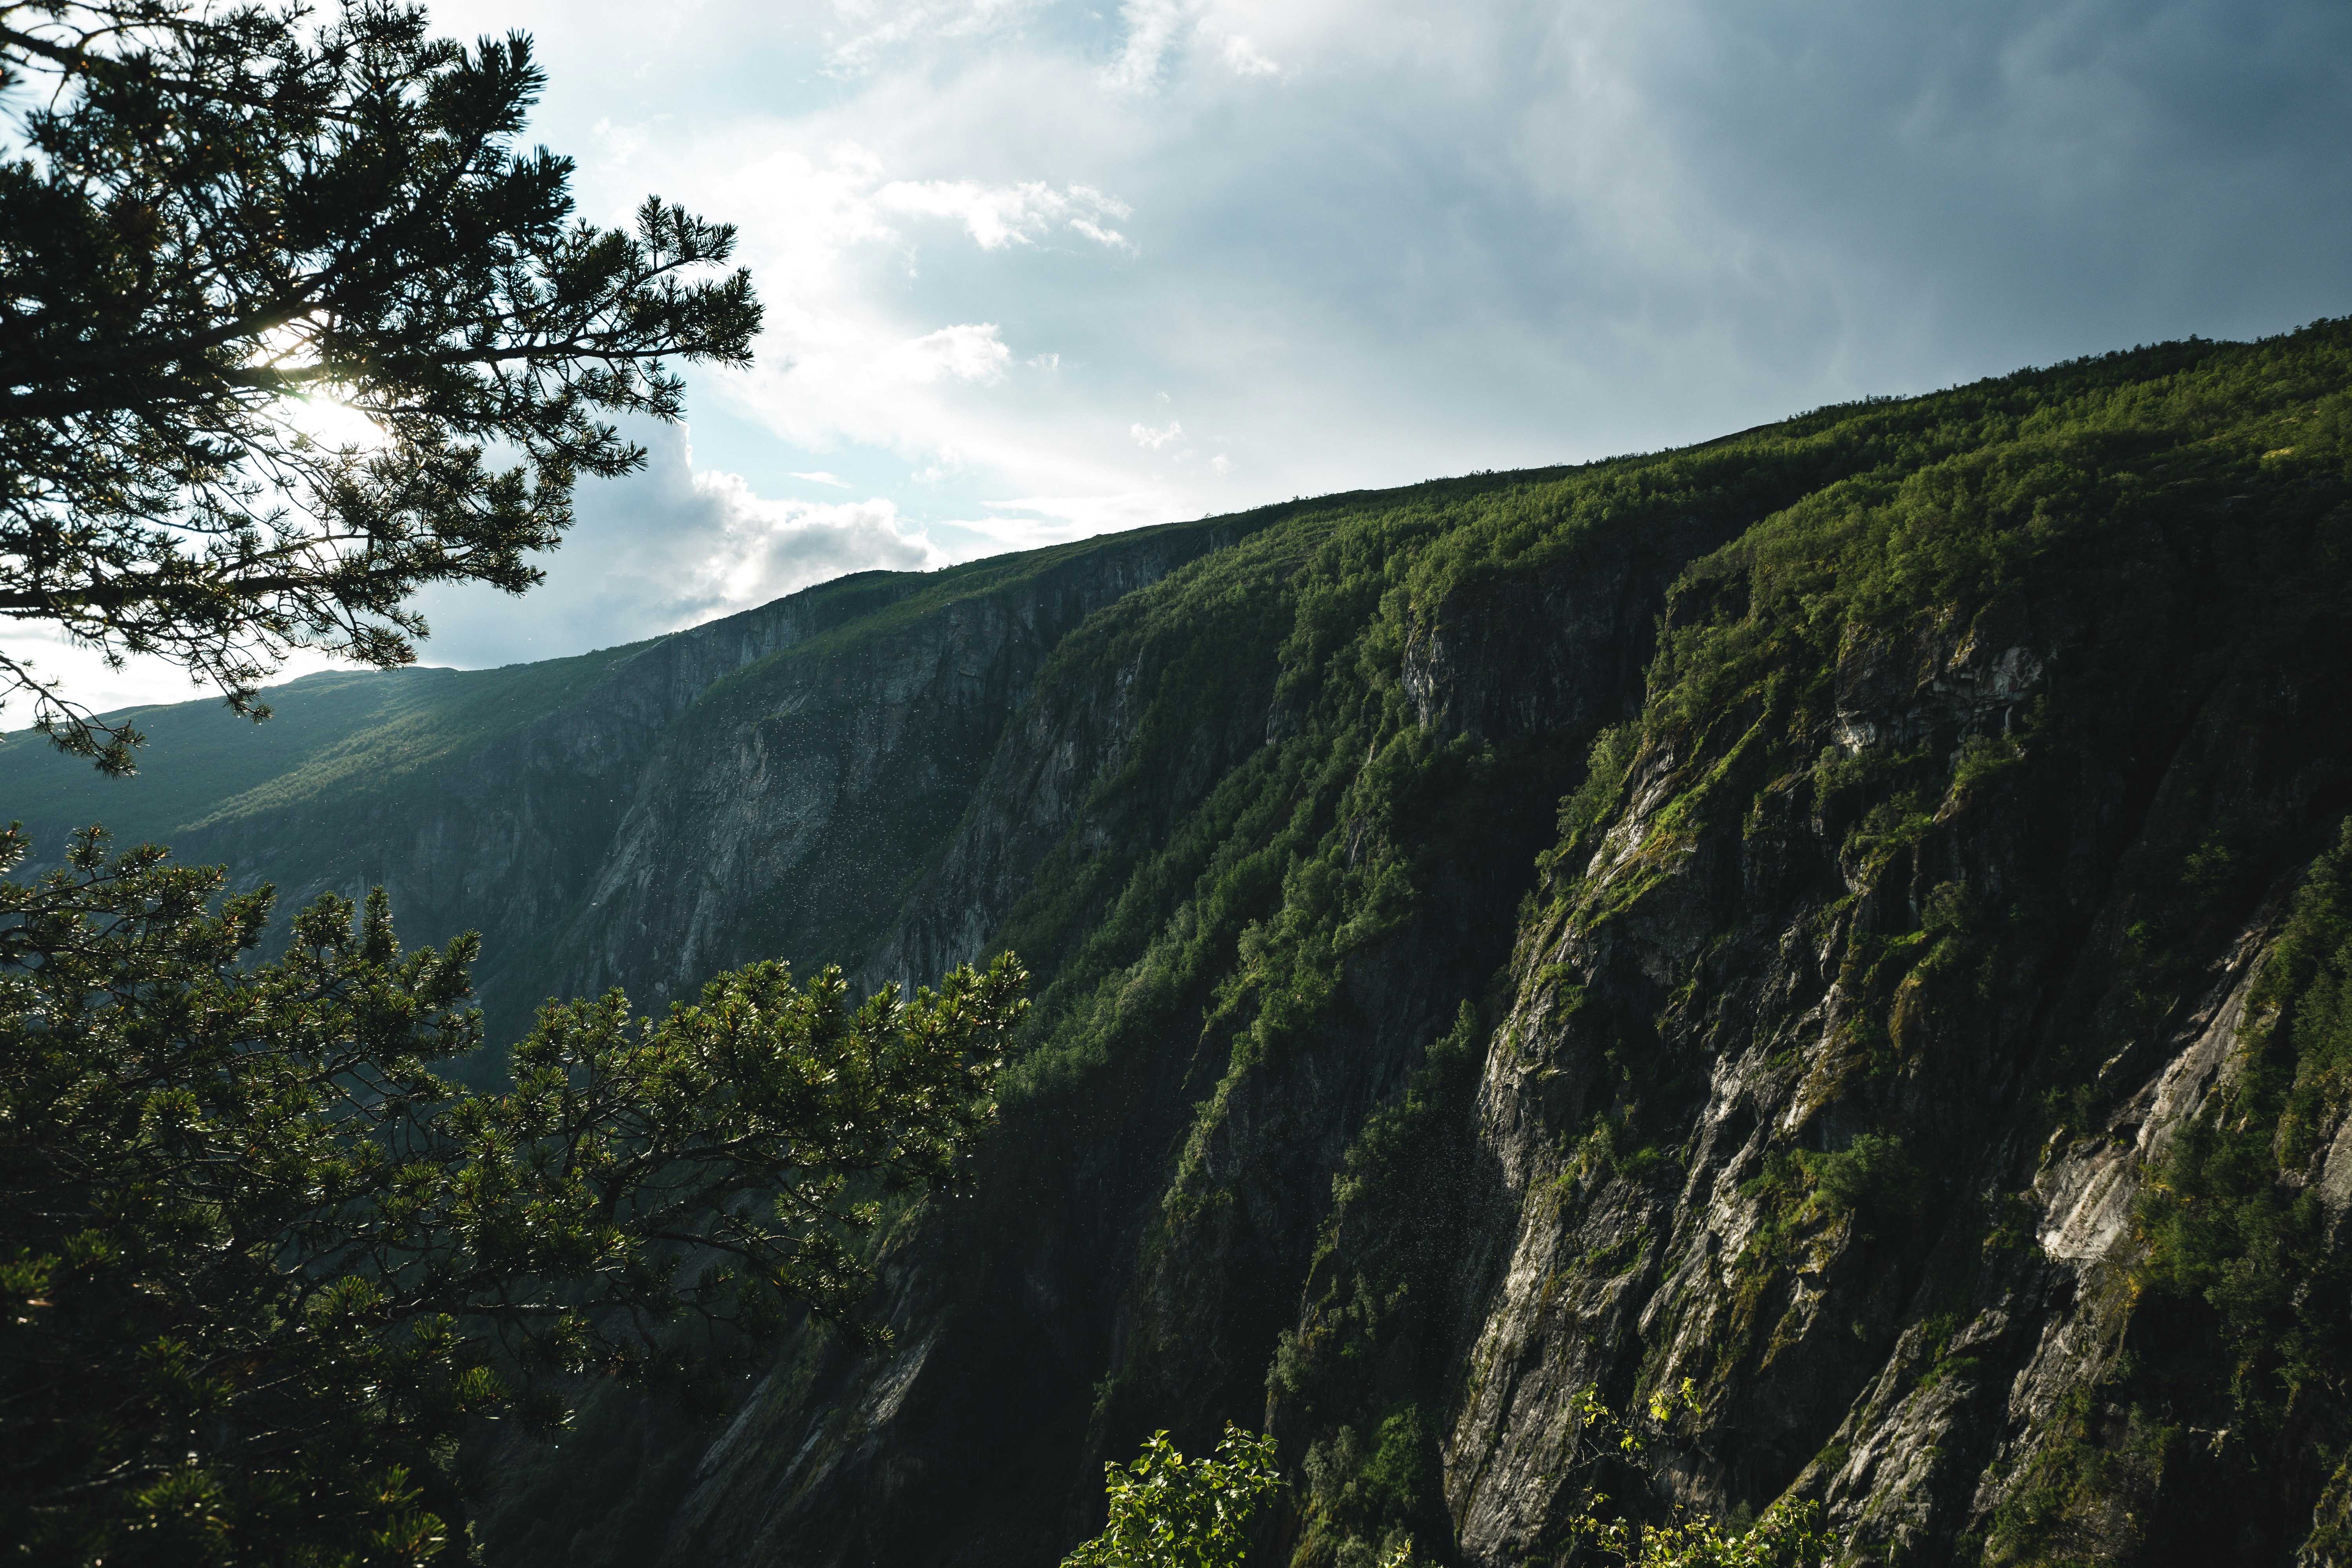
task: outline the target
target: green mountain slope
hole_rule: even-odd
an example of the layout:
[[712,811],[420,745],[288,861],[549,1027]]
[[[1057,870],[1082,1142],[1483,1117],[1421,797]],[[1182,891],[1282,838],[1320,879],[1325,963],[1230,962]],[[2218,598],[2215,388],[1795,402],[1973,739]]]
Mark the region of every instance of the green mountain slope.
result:
[[551,694],[382,709],[169,809],[199,849],[302,886],[379,874],[420,925],[491,931],[486,992],[625,982],[655,995],[755,951],[845,962],[877,984],[1014,945],[1038,975],[1038,1003],[971,1199],[898,1214],[882,1253],[893,1352],[867,1360],[807,1337],[713,1430],[602,1398],[556,1451],[512,1447],[482,1537],[500,1563],[1051,1563],[1097,1523],[1102,1464],[1163,1426],[1191,1452],[1227,1419],[1275,1431],[1293,1483],[1257,1556],[1299,1568],[1354,1568],[1407,1532],[1425,1560],[1486,1566],[1559,1560],[1573,1503],[1557,1465],[1581,1386],[1621,1403],[1689,1377],[1701,1405],[1610,1490],[1635,1513],[1815,1500],[1861,1562],[2342,1561],[2352,1424],[2352,1100],[2338,1046],[2340,832],[2352,805],[2352,324],[2251,344],[2178,343],[1814,414],[1686,450],[1302,502],[909,580],[871,578],[541,679]]
[[[273,717],[258,725],[239,721],[216,703],[203,700],[123,710],[105,717],[131,724],[146,736],[136,782],[122,784],[58,753],[32,731],[11,734],[0,747],[0,799],[40,837],[100,821],[121,840],[161,839],[239,817],[258,816],[316,799],[348,802],[362,794],[399,800],[419,785],[429,765],[457,754],[494,748],[517,727],[577,701],[607,668],[655,646],[648,641],[573,657],[476,671],[434,668],[320,673],[270,689],[265,697]],[[892,626],[1024,582],[1090,548],[1083,543],[972,563],[931,574],[860,573],[793,595],[790,602],[824,626],[815,641],[764,657],[809,657],[883,635]]]

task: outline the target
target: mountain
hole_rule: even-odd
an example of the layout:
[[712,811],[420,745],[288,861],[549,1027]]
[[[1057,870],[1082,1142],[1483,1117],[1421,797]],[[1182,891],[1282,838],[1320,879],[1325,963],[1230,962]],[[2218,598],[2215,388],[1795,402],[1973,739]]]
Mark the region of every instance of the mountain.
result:
[[275,885],[280,922],[320,892],[387,888],[412,942],[479,929],[487,945],[477,984],[494,1040],[520,1035],[541,1000],[622,985],[649,1004],[756,955],[857,964],[891,921],[899,892],[950,830],[1042,659],[1087,615],[1265,521],[1176,524],[926,574],[862,573],[677,635],[568,658],[470,673],[443,669],[315,675],[271,691],[272,718],[256,728],[205,702],[125,712],[148,738],[133,781],[109,781],[23,733],[0,749],[0,803],[32,833],[36,863],[58,858],[68,832],[102,821],[121,842],[163,841],[184,860],[229,866],[235,889]]
[[[804,1334],[716,1430],[604,1396],[556,1450],[522,1451],[482,1524],[494,1563],[1047,1564],[1100,1524],[1102,1466],[1162,1426],[1192,1453],[1227,1419],[1275,1432],[1292,1483],[1258,1542],[1264,1563],[1356,1568],[1402,1531],[1426,1560],[1488,1566],[1559,1560],[1578,1493],[1560,1468],[1584,1387],[1618,1406],[1689,1380],[1696,1400],[1614,1490],[1629,1510],[1751,1516],[1784,1495],[1818,1501],[1858,1563],[2311,1563],[2352,1561],[2352,322],[2254,343],[2175,343],[1810,415],[1685,450],[1312,500],[919,576],[864,575],[639,647],[503,671],[340,678],[285,689],[283,749],[240,762],[171,709],[117,819],[291,891],[387,881],[415,935],[479,925],[490,1011],[620,981],[648,1002],[753,952],[840,962],[876,985],[1013,946],[1037,976],[1037,1004],[971,1198],[900,1210],[879,1252],[893,1350],[872,1359]],[[0,784],[28,822],[69,823],[114,797],[13,745]]]

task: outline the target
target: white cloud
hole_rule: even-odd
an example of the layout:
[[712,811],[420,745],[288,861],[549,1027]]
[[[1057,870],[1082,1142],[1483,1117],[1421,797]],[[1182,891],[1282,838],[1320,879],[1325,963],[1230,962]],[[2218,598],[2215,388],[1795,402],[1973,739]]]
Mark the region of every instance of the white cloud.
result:
[[820,471],[811,471],[807,472],[793,471],[790,477],[811,482],[839,488],[851,488],[847,482],[829,473]]
[[736,474],[705,472],[693,475],[694,494],[707,504],[712,525],[705,553],[678,574],[673,605],[680,625],[689,625],[752,606],[848,572],[879,566],[902,570],[925,569],[943,563],[926,539],[904,532],[894,502],[887,499],[828,503],[761,498]]
[[608,117],[600,119],[593,127],[593,133],[601,152],[598,166],[603,171],[616,171],[627,166],[645,147],[648,128],[642,124],[615,124]]
[[1139,247],[1117,230],[1105,228],[1084,217],[1075,217],[1069,220],[1068,226],[1076,232],[1106,247],[1126,251],[1131,255],[1139,253]]
[[[1302,17],[1307,30],[1321,30],[1340,17],[1307,9],[1286,18],[1281,14],[1209,0],[1126,0],[1119,10],[1123,32],[1119,52],[1103,71],[1103,84],[1118,93],[1132,95],[1149,92],[1160,86],[1171,72],[1189,24],[1199,43],[1233,75],[1245,79],[1282,75],[1282,67],[1261,52],[1250,37],[1220,24],[1215,11],[1255,13],[1262,21],[1298,27]],[[1363,18],[1377,26],[1381,19],[1374,16]]]
[[[1231,505],[1696,440],[1862,393],[1926,387],[2137,340],[2270,331],[2346,309],[2341,258],[2352,245],[2352,166],[2333,153],[2352,137],[2352,9],[2318,0],[2276,0],[2255,26],[2231,0],[1994,0],[1943,10],[1767,0],[1471,0],[1445,9],[1392,0],[1127,0],[1071,7],[1027,0],[434,0],[436,26],[462,37],[518,25],[535,30],[551,84],[529,137],[578,156],[583,216],[614,224],[650,190],[737,226],[770,322],[751,372],[688,370],[703,459],[769,497],[815,491],[814,471],[854,475],[948,550],[1008,547]],[[533,598],[485,601],[497,617],[538,616]],[[1178,403],[1191,432],[1148,444]],[[588,521],[557,571],[583,571]],[[654,507],[634,526],[651,535],[677,513]],[[555,599],[551,626],[594,627]]]
[[[430,590],[421,601],[436,634],[420,650],[426,662],[475,667],[530,659],[638,640],[739,611],[850,572],[867,569],[921,570],[946,563],[947,557],[886,498],[826,501],[761,495],[740,474],[697,468],[684,430],[657,426],[631,432],[649,451],[648,468],[622,480],[583,481],[574,500],[578,521],[557,552],[541,559],[548,580],[520,602],[478,586]],[[815,475],[813,481],[838,485],[830,476]]]
[[[737,612],[856,570],[931,570],[950,559],[887,498],[834,501],[761,496],[740,474],[696,469],[684,430],[656,426],[632,432],[648,449],[648,468],[621,480],[583,480],[575,493],[576,523],[557,552],[537,558],[548,580],[520,601],[480,585],[429,589],[417,599],[436,632],[418,647],[422,663],[475,668],[535,659],[635,641]],[[66,683],[66,695],[100,710],[212,696],[175,666],[156,658],[131,658],[118,671],[48,627],[11,627],[8,651]],[[272,680],[343,666],[314,652],[299,652]],[[7,703],[0,723],[14,728],[30,721],[29,702]],[[829,475],[811,474],[814,482],[843,484]]]
[[874,0],[836,0],[835,10],[842,20],[862,29],[832,47],[825,61],[828,75],[862,76],[891,56],[922,44],[977,39],[1020,26],[1040,9],[1044,0],[969,0],[962,5],[939,6],[930,3],[893,5],[876,4]]
[[1158,84],[1164,61],[1192,6],[1182,0],[1126,0],[1119,10],[1125,34],[1118,57],[1105,69],[1103,81],[1114,89],[1130,93],[1147,91]]
[[995,323],[970,323],[946,327],[899,344],[880,356],[876,364],[887,376],[919,383],[938,381],[943,377],[986,384],[1001,380],[1013,353],[999,338]]
[[931,462],[915,471],[909,476],[915,482],[928,486],[937,486],[960,477],[968,466],[964,454],[952,444],[939,446],[933,453]]
[[957,525],[987,532],[992,527],[1008,548],[1147,526],[1169,521],[1176,514],[1175,499],[1165,489],[1140,489],[1115,494],[1030,497],[984,503],[990,510],[1003,514],[1033,514],[1035,519],[1002,517],[992,522],[964,521]]
[[1118,248],[1132,248],[1122,236],[1096,225],[1094,217],[1127,218],[1132,210],[1123,203],[1083,184],[1058,191],[1042,182],[992,185],[970,180],[891,183],[875,193],[877,207],[901,215],[950,218],[960,223],[982,250],[994,250],[1016,244],[1034,244],[1045,236],[1057,219],[1067,217],[1068,226],[1104,245]]
[[1248,37],[1238,34],[1223,36],[1220,51],[1224,63],[1235,75],[1245,78],[1276,76],[1281,75],[1281,66],[1259,53]]
[[1139,422],[1130,426],[1130,436],[1137,445],[1147,449],[1156,450],[1164,447],[1181,434],[1181,423],[1172,420],[1167,426],[1159,427],[1150,427]]

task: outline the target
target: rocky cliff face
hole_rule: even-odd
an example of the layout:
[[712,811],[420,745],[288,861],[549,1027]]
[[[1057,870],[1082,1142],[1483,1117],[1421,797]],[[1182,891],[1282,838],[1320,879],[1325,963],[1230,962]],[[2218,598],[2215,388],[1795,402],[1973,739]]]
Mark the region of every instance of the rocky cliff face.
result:
[[1236,536],[1232,524],[1160,531],[1082,551],[890,625],[855,623],[832,637],[746,664],[698,691],[643,767],[583,910],[564,931],[559,989],[580,994],[616,983],[666,994],[688,989],[712,972],[770,953],[859,966],[888,935],[910,880],[956,828],[1011,719],[1027,704],[1040,664],[1088,616]]
[[1192,1447],[1228,1418],[1276,1432],[1295,1483],[1259,1542],[1264,1561],[1356,1568],[1409,1532],[1423,1558],[1492,1565],[1561,1560],[1591,1479],[1566,1468],[1584,1388],[1621,1408],[1687,1380],[1693,1397],[1613,1491],[1635,1516],[1748,1518],[1780,1499],[1811,1500],[1854,1563],[2338,1561],[2347,1484],[2336,1467],[2352,1299],[2336,1244],[2352,1181],[2343,1067],[2325,1034],[2336,829],[2352,805],[2352,675],[2334,577],[2347,512],[2341,457],[2286,472],[2279,438],[2341,385],[2341,347],[2314,364],[2234,363],[2269,390],[2225,422],[2179,414],[2187,365],[2142,366],[2170,408],[2068,437],[2047,411],[2097,380],[2017,381],[1897,435],[1857,414],[1626,485],[1571,478],[1382,500],[1375,515],[1306,514],[1139,595],[1057,651],[938,865],[914,887],[883,969],[917,972],[1011,941],[1048,982],[977,1199],[902,1222],[884,1259],[897,1352],[865,1364],[813,1345],[751,1397],[664,1528],[671,1562],[1049,1563],[1097,1522],[1099,1464],[1161,1425]]
[[[2314,1497],[2279,1486],[2273,1513],[2216,1496],[2228,1402],[2220,1389],[2172,1390],[2160,1411],[2116,1391],[2117,1364],[2139,1347],[2140,1196],[2172,1145],[2225,1090],[2248,1046],[2248,997],[2278,931],[2296,862],[2324,842],[2347,805],[2346,668],[2338,650],[2314,642],[2290,658],[2229,644],[2260,612],[2228,599],[2258,531],[2228,510],[2195,511],[2105,537],[2091,557],[1907,637],[1848,637],[1822,712],[1783,718],[1760,700],[1753,729],[1654,733],[1626,776],[1624,809],[1519,945],[1513,1006],[1490,1043],[1477,1100],[1477,1150],[1499,1175],[1488,1221],[1502,1234],[1492,1293],[1463,1323],[1463,1384],[1443,1445],[1445,1497],[1465,1557],[1495,1563],[1543,1555],[1572,1501],[1546,1481],[1584,1384],[1626,1393],[1693,1378],[1705,1398],[1656,1479],[1672,1495],[1727,1513],[1791,1491],[1821,1500],[1857,1558],[1940,1562],[1963,1542],[2012,1557],[2286,1559],[2311,1529]],[[2118,1472],[2116,1488],[2049,1489],[2053,1470],[2084,1467],[2084,1444]],[[2170,879],[2226,841],[2231,864],[2193,892]]]

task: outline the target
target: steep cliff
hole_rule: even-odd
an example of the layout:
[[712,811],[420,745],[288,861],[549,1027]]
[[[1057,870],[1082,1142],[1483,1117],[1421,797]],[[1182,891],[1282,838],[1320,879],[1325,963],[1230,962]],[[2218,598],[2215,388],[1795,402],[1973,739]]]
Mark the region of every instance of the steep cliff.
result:
[[1010,942],[1047,982],[977,1199],[902,1222],[886,1260],[898,1353],[866,1364],[814,1346],[761,1388],[700,1466],[667,1538],[677,1563],[1048,1563],[1095,1524],[1099,1464],[1158,1425],[1202,1445],[1223,1418],[1275,1429],[1297,1482],[1262,1545],[1267,1561],[1356,1564],[1402,1530],[1434,1559],[1495,1564],[1553,1559],[1579,1494],[1559,1470],[1579,1387],[1622,1403],[1689,1376],[1702,1399],[1622,1494],[1634,1512],[1693,1506],[1738,1519],[1786,1494],[1818,1500],[1855,1561],[2332,1560],[2347,1296],[2333,1241],[2352,1178],[2333,1047],[2299,1041],[2296,1007],[2332,1008],[2332,957],[2281,980],[2281,932],[2337,919],[2304,892],[2352,801],[2345,634],[2347,331],[2332,327],[2263,346],[2177,345],[1902,403],[1835,410],[1694,452],[1313,508],[1133,597],[1058,650],[936,869],[914,889],[889,963],[916,971]]
[[1347,1544],[1404,1525],[1476,1563],[1549,1559],[1580,1499],[1558,1475],[1581,1386],[1621,1403],[1691,1378],[1703,1397],[1632,1495],[1738,1517],[1787,1494],[1820,1500],[1855,1562],[2340,1561],[2347,1294],[2339,1256],[2341,1063],[2279,953],[2282,930],[2341,931],[2329,847],[2352,796],[2342,333],[2231,355],[2187,352],[2127,366],[2170,372],[2101,395],[2099,369],[2019,381],[1951,404],[1994,437],[1913,469],[1859,472],[1691,563],[1670,596],[1640,722],[1598,745],[1519,929],[1497,1017],[1433,1062],[1422,1094],[1359,1145],[1270,1384],[1273,1422],[1309,1449],[1297,1557],[1348,1562]]
[[1816,1501],[1854,1563],[2352,1562],[2352,325],[2253,344],[2180,343],[1812,415],[1689,450],[1301,502],[933,574],[856,578],[663,642],[553,665],[320,693],[316,746],[244,774],[197,769],[209,805],[154,811],[188,851],[293,891],[388,881],[416,934],[482,927],[493,1007],[623,982],[647,1000],[758,952],[903,984],[1010,945],[1037,975],[1037,1003],[971,1198],[898,1212],[878,1255],[894,1349],[871,1359],[803,1334],[715,1430],[603,1395],[557,1451],[505,1450],[509,1489],[483,1517],[497,1563],[1048,1565],[1099,1524],[1101,1465],[1163,1426],[1190,1452],[1228,1419],[1275,1431],[1292,1482],[1258,1542],[1265,1563],[1362,1568],[1403,1533],[1423,1560],[1492,1567],[1560,1560],[1583,1485],[1562,1468],[1585,1387],[1619,1407],[1688,1379],[1698,1399],[1608,1490],[1631,1513],[1750,1517],[1783,1496]]

